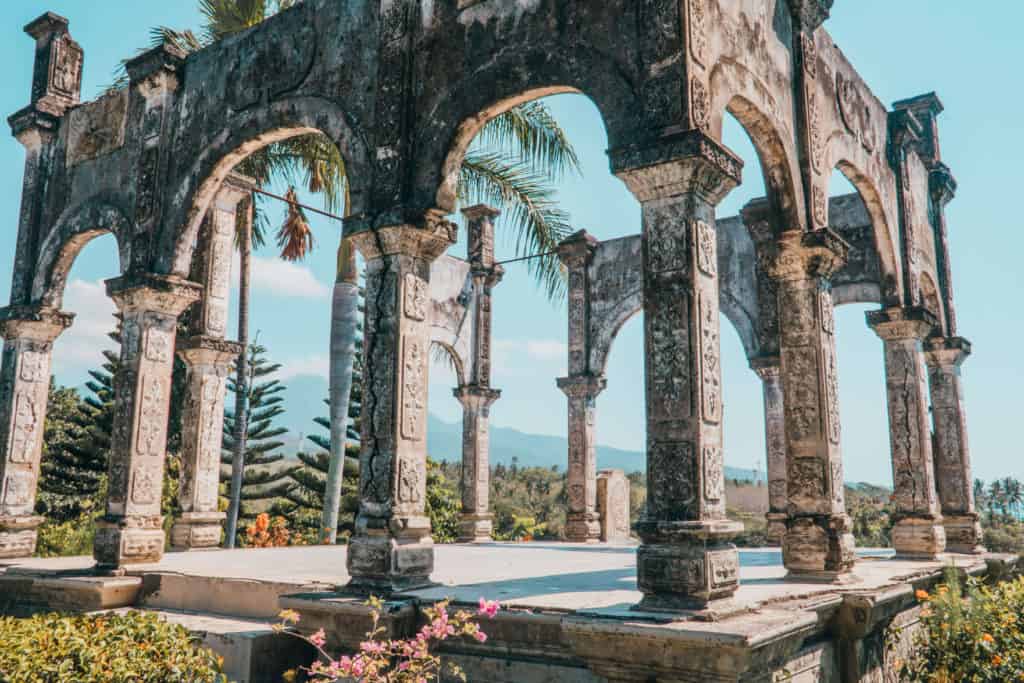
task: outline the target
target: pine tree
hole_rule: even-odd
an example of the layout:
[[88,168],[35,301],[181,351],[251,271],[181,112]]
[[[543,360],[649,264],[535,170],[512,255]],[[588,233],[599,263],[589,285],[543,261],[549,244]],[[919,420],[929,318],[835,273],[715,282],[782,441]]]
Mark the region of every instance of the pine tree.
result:
[[[277,452],[285,443],[279,439],[289,430],[275,425],[277,419],[285,412],[281,394],[286,387],[273,377],[282,367],[266,359],[267,349],[257,343],[250,345],[248,353],[249,375],[249,400],[245,466],[241,496],[240,523],[240,530],[261,512],[268,511],[276,501],[285,497],[294,485],[291,476],[293,467],[279,465],[286,456]],[[235,412],[225,409],[221,481],[226,484],[230,482],[230,471],[233,458]],[[228,378],[229,393],[235,390],[234,379]]]
[[57,523],[77,518],[85,511],[93,509],[97,503],[96,498],[102,487],[107,464],[106,451],[92,448],[88,430],[88,412],[92,408],[83,402],[76,389],[57,386],[51,377],[48,401],[48,408],[44,428],[41,472],[36,511]]

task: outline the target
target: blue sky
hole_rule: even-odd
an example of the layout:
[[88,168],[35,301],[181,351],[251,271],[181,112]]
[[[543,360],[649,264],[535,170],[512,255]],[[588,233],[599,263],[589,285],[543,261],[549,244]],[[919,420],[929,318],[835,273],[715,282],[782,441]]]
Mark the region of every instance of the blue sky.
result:
[[[1011,2],[990,2],[973,8],[948,0],[838,0],[828,27],[833,37],[884,103],[936,90],[947,107],[940,120],[943,156],[961,183],[958,196],[947,209],[961,333],[973,341],[976,352],[964,368],[971,445],[977,477],[1024,476],[1024,454],[1014,434],[1022,403],[1019,394],[1024,365],[1018,347],[1024,328],[1019,312],[1024,289],[1019,270],[1024,241],[1017,209],[1005,200],[1016,196],[1023,147],[1020,114],[1024,109],[1024,94],[1015,85],[1024,52],[1018,33],[1024,7]],[[524,267],[513,264],[495,296],[495,383],[505,394],[492,410],[493,423],[535,433],[565,434],[565,400],[553,380],[565,372],[566,323],[563,307],[550,304],[533,285]],[[148,29],[153,25],[197,26],[199,18],[192,1],[148,2],[65,0],[21,0],[0,5],[0,62],[6,66],[0,97],[0,111],[11,113],[28,103],[33,48],[20,27],[48,9],[70,18],[72,34],[86,50],[84,96],[92,97],[107,83],[117,62],[148,42]],[[339,227],[331,221],[312,218],[319,248],[306,263],[294,267],[275,260],[270,250],[257,254],[253,329],[285,368],[286,377],[325,376],[330,292]],[[890,479],[881,344],[864,323],[864,306],[844,306],[838,312],[844,459],[849,479],[887,483]],[[608,171],[605,131],[598,110],[583,96],[558,96],[550,104],[580,153],[585,178],[564,181],[559,193],[575,224],[603,239],[639,232],[639,205]],[[54,367],[61,382],[78,386],[98,360],[113,309],[102,294],[101,280],[115,275],[116,255],[111,237],[90,243],[73,269],[64,307],[80,315],[75,327],[57,342]],[[638,317],[625,326],[609,358],[608,389],[599,399],[598,440],[605,444],[637,450],[643,449],[642,324]],[[726,460],[731,466],[763,466],[763,424],[759,381],[748,368],[738,338],[726,322],[723,331]],[[0,298],[8,296],[20,196],[23,153],[12,137],[0,136],[0,219],[9,229],[0,232]],[[754,151],[741,128],[727,120],[725,143],[747,161],[745,182],[721,205],[720,215],[732,215],[751,198],[764,193]],[[454,379],[443,366],[432,373],[430,410],[445,420],[457,421],[462,414],[449,389]],[[499,257],[512,256],[512,245],[499,237]],[[834,192],[849,192],[849,186],[837,181]]]

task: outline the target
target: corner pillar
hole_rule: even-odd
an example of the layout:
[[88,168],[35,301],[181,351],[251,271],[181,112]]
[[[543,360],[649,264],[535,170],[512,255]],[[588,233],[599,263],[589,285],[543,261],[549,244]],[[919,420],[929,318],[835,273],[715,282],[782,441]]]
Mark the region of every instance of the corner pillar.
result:
[[226,514],[218,510],[218,498],[223,430],[224,406],[228,375],[242,348],[240,344],[208,337],[192,337],[178,353],[187,367],[187,390],[182,417],[182,466],[178,498],[182,514],[171,529],[171,547],[176,550],[189,550],[220,547],[222,527]]
[[0,456],[0,559],[30,557],[35,551],[38,527],[44,519],[34,513],[48,399],[53,341],[72,323],[73,315],[51,309],[35,309],[12,307],[0,312],[3,337],[3,358],[0,370]]
[[350,238],[366,259],[366,292],[363,406],[359,493],[360,507],[347,558],[352,588],[387,593],[427,584],[433,568],[433,543],[426,511],[426,464],[427,400],[430,336],[430,264],[455,241],[456,227],[441,218],[430,214],[424,228],[406,224],[356,232]]
[[946,539],[937,499],[922,342],[937,323],[933,315],[922,308],[891,308],[867,313],[867,322],[884,342],[887,397],[894,490],[894,527],[892,533],[893,545],[898,556],[919,559],[934,559],[946,549]]
[[606,387],[606,378],[580,375],[557,379],[558,387],[568,396],[568,471],[567,480],[568,508],[566,528],[567,541],[583,543],[595,543],[600,541],[601,533],[600,515],[597,510],[597,473],[595,432],[596,398]]
[[849,578],[855,559],[851,520],[846,514],[840,442],[841,433],[833,305],[830,278],[843,265],[850,247],[831,231],[819,230],[808,233],[793,231],[780,235],[774,253],[764,255],[766,270],[778,284],[778,304],[780,319],[780,346],[787,477],[788,517],[783,546],[783,563],[794,578],[841,582]]
[[500,391],[474,385],[467,385],[456,389],[453,393],[463,407],[462,486],[462,512],[460,516],[458,539],[460,543],[490,542],[493,528],[493,515],[490,511],[489,502],[490,477],[489,456],[489,408],[500,396]]
[[732,596],[739,586],[739,554],[731,540],[742,531],[742,524],[726,519],[722,440],[722,402],[719,331],[719,294],[715,228],[715,207],[740,181],[742,164],[726,148],[696,129],[663,137],[656,146],[619,148],[611,152],[613,170],[642,203],[643,243],[645,365],[648,498],[644,514],[636,526],[642,543],[638,551],[638,585],[644,596],[639,608],[669,611],[708,608],[710,602]]
[[769,510],[766,516],[768,542],[780,546],[785,535],[788,511],[785,423],[785,416],[783,406],[783,391],[781,381],[781,358],[777,356],[766,356],[753,359],[750,365],[762,381],[769,505]]
[[977,554],[985,551],[982,545],[982,531],[975,503],[963,397],[961,365],[971,352],[971,345],[967,340],[959,337],[947,338],[937,337],[926,341],[925,359],[928,367],[930,394],[934,430],[933,451],[938,494],[947,541],[947,550],[956,553]]
[[159,561],[163,553],[165,541],[161,511],[161,499],[177,319],[199,297],[200,285],[176,277],[148,275],[137,278],[123,277],[107,281],[107,292],[115,301],[121,316],[121,366],[114,379],[115,399],[108,478],[106,514],[99,520],[94,543],[94,553],[98,571],[121,571],[126,565]]

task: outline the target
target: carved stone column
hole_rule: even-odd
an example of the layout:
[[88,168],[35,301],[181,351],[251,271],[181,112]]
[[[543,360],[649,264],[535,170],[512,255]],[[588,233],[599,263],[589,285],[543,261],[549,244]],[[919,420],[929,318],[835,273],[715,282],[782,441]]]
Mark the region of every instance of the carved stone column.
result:
[[843,580],[852,569],[855,560],[851,521],[845,512],[844,483],[840,444],[841,434],[834,329],[834,313],[829,279],[845,260],[849,246],[831,232],[821,230],[810,233],[788,232],[779,237],[776,253],[766,257],[766,269],[778,283],[778,302],[780,321],[781,370],[785,424],[789,519],[783,545],[784,563],[790,573],[802,579]]
[[240,344],[209,337],[194,337],[178,352],[187,367],[187,391],[182,416],[182,466],[178,499],[182,514],[171,529],[171,546],[177,550],[185,550],[220,547],[222,524],[226,515],[218,510],[218,498],[223,430],[224,406],[228,374],[242,349]]
[[783,405],[783,391],[781,383],[781,359],[777,356],[763,356],[752,360],[750,365],[762,380],[769,503],[769,510],[766,516],[767,522],[767,538],[771,544],[781,545],[785,534],[788,514],[785,420]]
[[982,552],[982,531],[975,505],[960,367],[971,351],[971,344],[961,337],[946,338],[931,338],[925,342],[934,430],[933,452],[938,493],[947,541],[947,551],[974,554]]
[[404,224],[356,233],[351,238],[366,260],[366,295],[362,440],[360,458],[360,508],[347,560],[353,588],[386,592],[428,584],[433,567],[433,548],[429,518],[425,515],[427,402],[429,360],[430,264],[455,241],[455,225],[430,215],[424,228]]
[[454,390],[454,394],[463,407],[462,488],[462,510],[459,526],[459,543],[487,542],[491,540],[493,514],[489,507],[490,470],[489,465],[489,407],[501,396],[499,391],[479,386],[467,385]]
[[12,307],[0,311],[0,324],[4,340],[2,365],[0,369],[0,474],[0,558],[30,557],[35,551],[38,525],[44,520],[34,513],[47,406],[53,340],[71,324],[73,315],[54,310]]
[[596,398],[606,387],[606,378],[587,375],[579,375],[557,379],[558,385],[568,398],[568,447],[569,453],[567,483],[568,505],[566,536],[568,541],[586,543],[599,541],[601,535],[600,516],[597,510],[597,474],[595,428]]
[[934,316],[922,308],[893,308],[867,312],[868,324],[884,342],[887,396],[894,489],[893,544],[898,556],[931,560],[944,551],[946,542],[937,500],[929,418],[925,368],[921,341],[932,331],[936,323]]
[[731,596],[738,587],[738,552],[730,541],[743,527],[726,519],[722,440],[722,410],[715,207],[740,180],[741,164],[728,150],[696,130],[663,138],[657,147],[612,150],[612,168],[642,203],[648,496],[645,512],[635,527],[643,543],[638,550],[638,585],[643,594],[642,609],[673,610],[706,607],[710,601]]
[[94,544],[94,555],[99,571],[116,571],[129,564],[158,561],[163,555],[165,536],[162,526],[161,501],[177,319],[199,296],[200,285],[175,277],[146,275],[139,277],[123,277],[107,281],[107,291],[119,308],[121,319],[121,366],[114,379],[115,400],[108,479],[108,495],[105,515],[98,523]]

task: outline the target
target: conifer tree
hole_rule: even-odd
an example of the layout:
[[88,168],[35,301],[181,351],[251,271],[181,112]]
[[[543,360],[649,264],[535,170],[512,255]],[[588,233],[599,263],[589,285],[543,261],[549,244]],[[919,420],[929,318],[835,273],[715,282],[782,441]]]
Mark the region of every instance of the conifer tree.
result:
[[95,507],[97,495],[101,489],[107,464],[106,450],[94,448],[88,436],[88,412],[92,408],[84,403],[75,388],[58,387],[51,377],[48,401],[48,407],[43,436],[43,449],[37,512],[57,522],[78,518],[82,513]]
[[[242,485],[239,529],[253,521],[258,514],[269,510],[275,502],[287,495],[294,485],[290,474],[296,468],[280,465],[285,455],[277,452],[285,443],[280,439],[288,430],[277,425],[277,420],[284,412],[282,393],[286,387],[273,377],[282,367],[267,360],[267,349],[257,343],[250,345],[248,353],[249,393],[245,466]],[[226,484],[230,482],[233,455],[235,415],[233,411],[225,409],[221,481]],[[234,377],[228,379],[228,390],[234,392]]]

